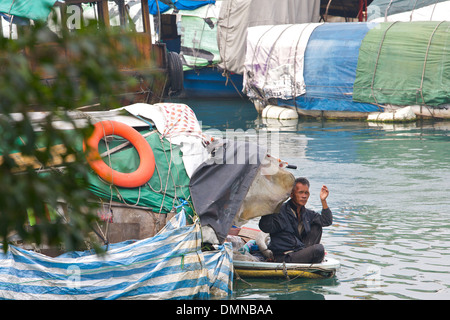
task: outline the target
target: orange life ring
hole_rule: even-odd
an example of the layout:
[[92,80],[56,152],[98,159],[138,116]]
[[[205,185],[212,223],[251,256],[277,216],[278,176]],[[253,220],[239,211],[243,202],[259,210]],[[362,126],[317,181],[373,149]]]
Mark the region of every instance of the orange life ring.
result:
[[[93,134],[85,141],[83,141],[83,150],[86,151],[86,144],[89,149],[86,158],[92,169],[102,178],[109,183],[122,187],[131,188],[139,187],[149,181],[153,174],[155,169],[155,161],[153,152],[149,144],[141,134],[133,128],[123,123],[115,121],[102,121],[95,123]],[[101,138],[109,135],[118,135],[128,140],[136,149],[140,158],[140,163],[138,169],[131,173],[124,173],[114,170],[105,163],[100,156],[98,149],[98,144]]]

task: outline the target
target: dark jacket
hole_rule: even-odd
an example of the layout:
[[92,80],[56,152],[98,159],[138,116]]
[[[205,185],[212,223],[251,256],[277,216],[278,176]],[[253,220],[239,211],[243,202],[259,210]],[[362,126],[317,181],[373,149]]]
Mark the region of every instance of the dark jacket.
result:
[[[288,251],[297,251],[302,249],[306,246],[302,243],[298,228],[298,219],[296,216],[296,205],[290,200],[281,205],[280,212],[260,217],[259,228],[264,232],[270,233],[270,242],[268,247],[276,256]],[[301,207],[300,213],[303,224],[303,229],[302,233],[309,233],[313,224],[318,224],[323,227],[328,226],[332,224],[332,213],[330,209],[323,209],[320,214],[312,210]]]

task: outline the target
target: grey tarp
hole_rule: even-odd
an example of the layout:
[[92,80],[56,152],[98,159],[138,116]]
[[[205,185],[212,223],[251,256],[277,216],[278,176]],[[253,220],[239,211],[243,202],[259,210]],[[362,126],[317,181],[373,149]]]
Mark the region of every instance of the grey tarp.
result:
[[320,0],[286,0],[282,1],[264,0],[227,0],[222,3],[218,21],[218,30],[217,39],[222,62],[218,66],[230,72],[242,74],[244,70],[244,64],[246,49],[247,31],[247,27],[265,25],[292,24],[315,22],[319,22]]
[[195,212],[199,215],[202,227],[209,226],[214,230],[219,243],[222,243],[225,239],[236,215],[240,210],[245,197],[258,172],[266,153],[264,148],[244,141],[238,141],[226,140],[223,144],[216,149],[214,159],[205,162],[198,167],[191,178],[190,185],[191,197]]

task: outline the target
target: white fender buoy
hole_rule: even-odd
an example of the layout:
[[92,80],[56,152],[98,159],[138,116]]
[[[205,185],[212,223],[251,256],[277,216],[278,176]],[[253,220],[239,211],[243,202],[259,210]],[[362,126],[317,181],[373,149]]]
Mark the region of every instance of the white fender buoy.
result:
[[414,121],[416,120],[416,116],[414,112],[411,107],[408,106],[397,110],[393,112],[384,112],[370,113],[368,116],[367,121],[378,122],[401,122]]
[[271,105],[267,105],[263,110],[261,116],[264,118],[268,118],[281,120],[298,119],[298,113],[294,110],[290,108],[278,106]]

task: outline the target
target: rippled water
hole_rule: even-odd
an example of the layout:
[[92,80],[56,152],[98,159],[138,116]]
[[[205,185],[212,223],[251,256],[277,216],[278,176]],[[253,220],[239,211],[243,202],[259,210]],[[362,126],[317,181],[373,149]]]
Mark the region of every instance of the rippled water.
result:
[[334,215],[334,224],[324,229],[322,240],[328,255],[341,261],[341,268],[334,278],[322,280],[268,281],[235,281],[233,299],[450,299],[450,122],[428,121],[402,125],[371,125],[362,121],[309,121],[301,120],[291,123],[270,122],[260,119],[250,102],[239,101],[189,101],[185,102],[193,108],[204,129],[241,129],[250,134],[254,128],[259,133],[272,129],[278,136],[279,144],[274,146],[280,158],[299,167],[291,172],[296,176],[306,176],[311,181],[311,197],[307,206],[320,212],[319,189],[325,183],[331,192],[328,201]]

